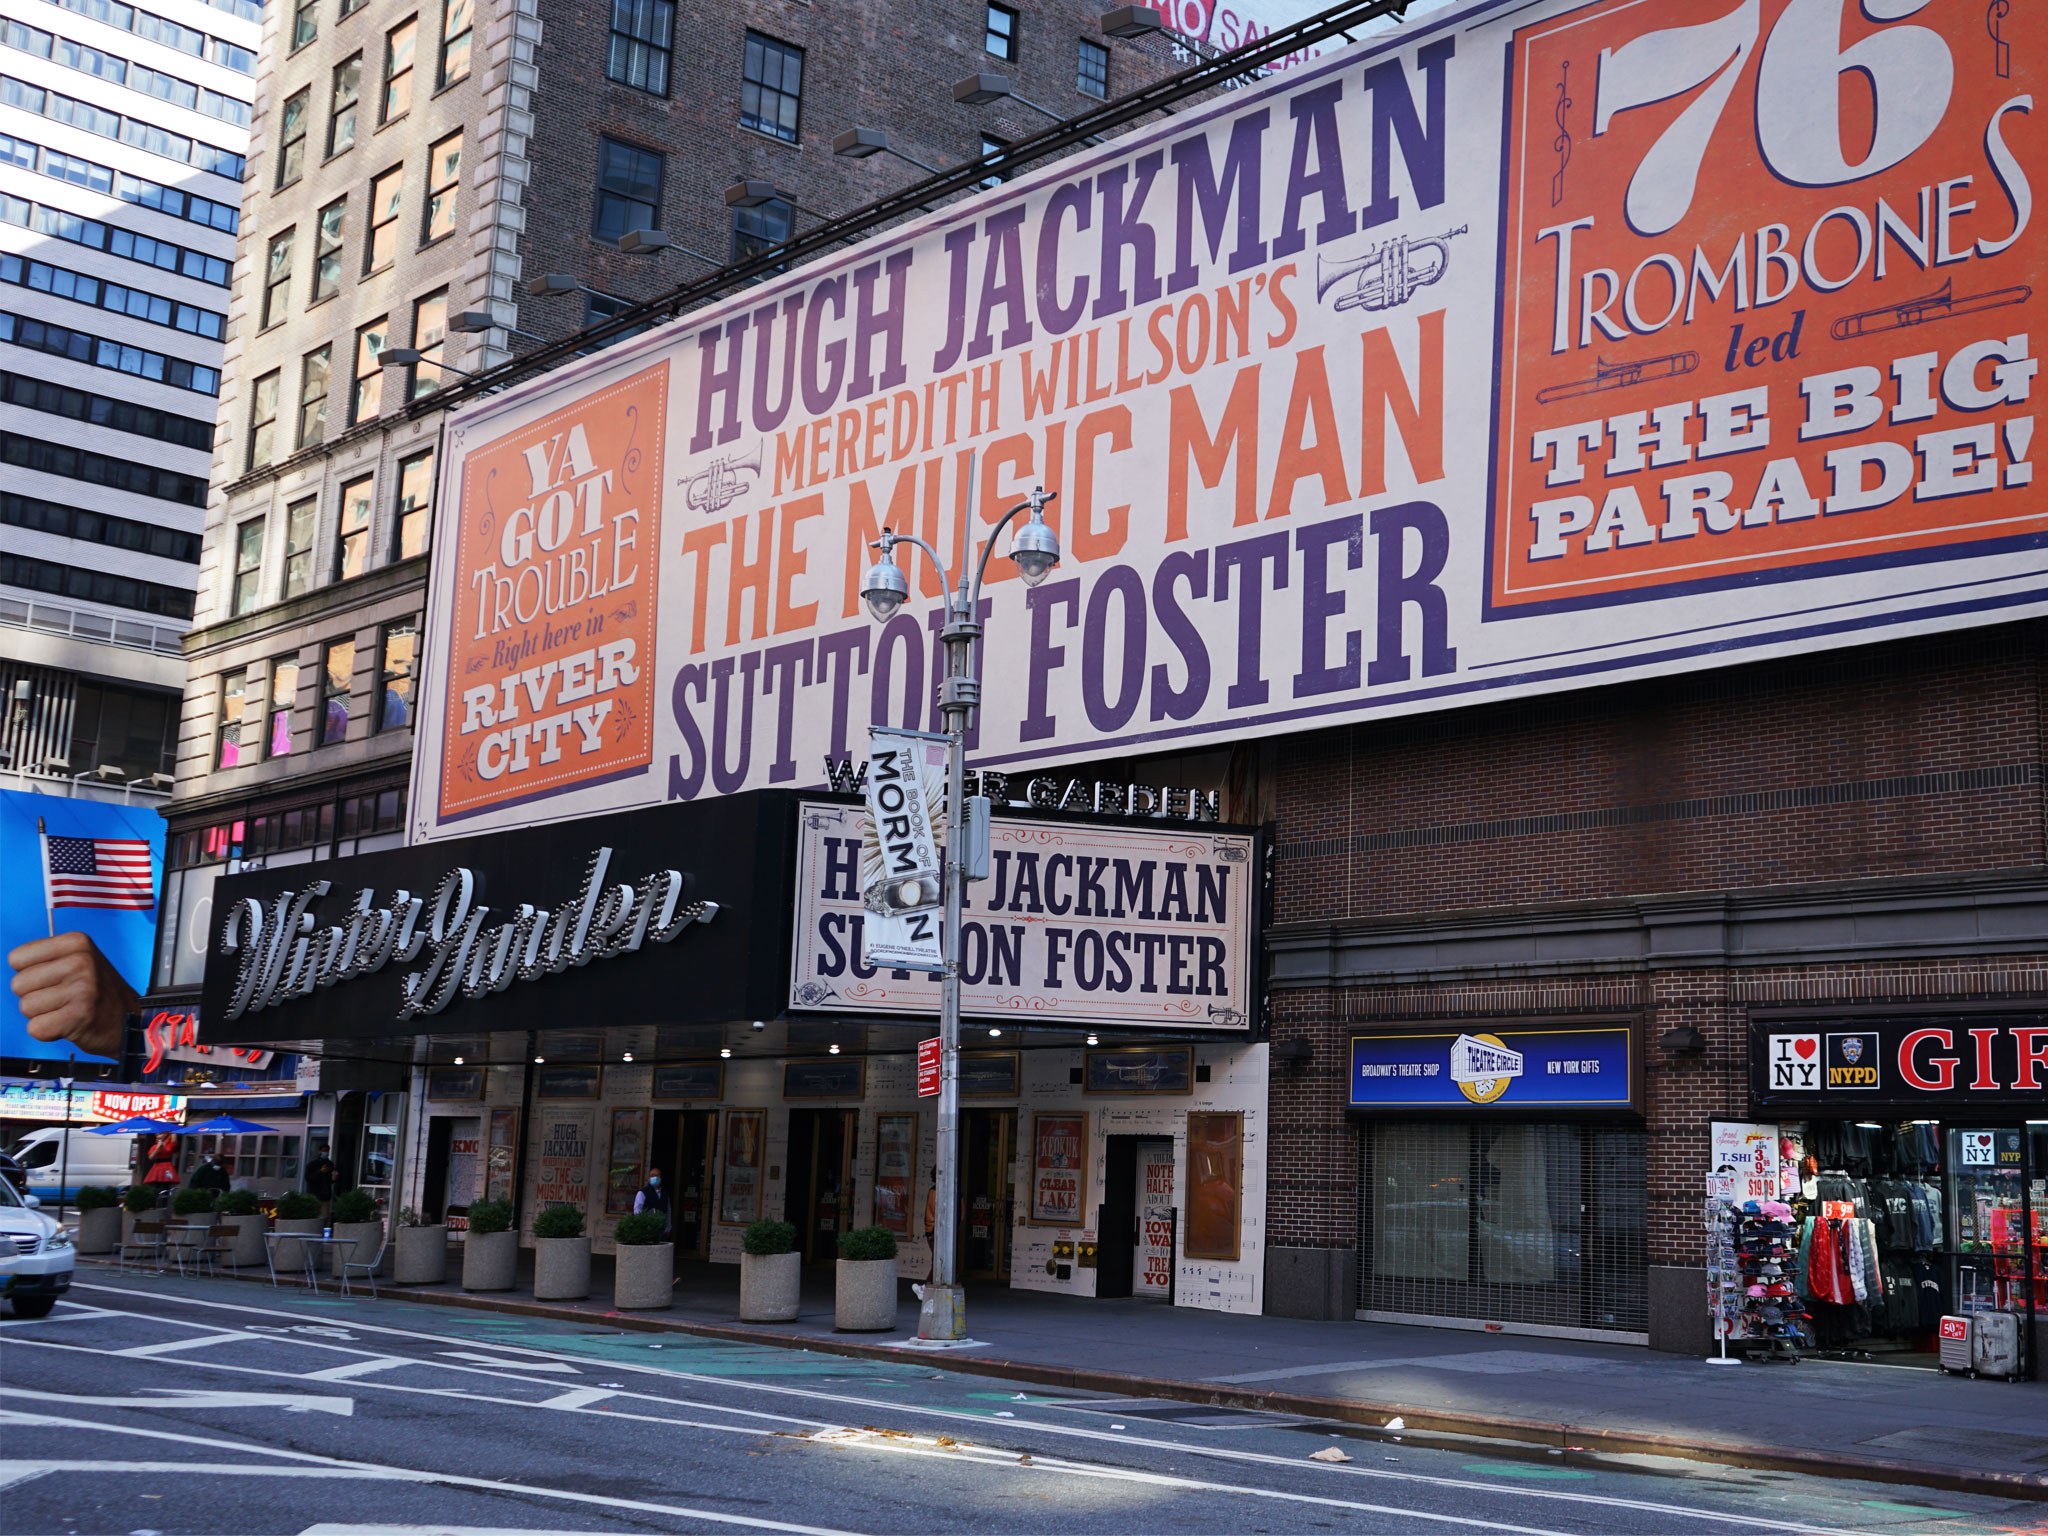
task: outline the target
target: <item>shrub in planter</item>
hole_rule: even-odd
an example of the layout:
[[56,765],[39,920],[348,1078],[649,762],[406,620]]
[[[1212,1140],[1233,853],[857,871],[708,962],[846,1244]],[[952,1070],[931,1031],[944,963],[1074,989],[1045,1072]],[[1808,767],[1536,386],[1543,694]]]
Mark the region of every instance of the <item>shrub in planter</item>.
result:
[[212,1213],[216,1208],[218,1196],[215,1191],[187,1186],[179,1189],[172,1197],[170,1209],[173,1215],[186,1218]]
[[[320,1233],[323,1223],[320,1212],[321,1202],[309,1193],[302,1191],[291,1191],[279,1197],[276,1203],[274,1230],[279,1233]],[[278,1268],[301,1267],[306,1263],[304,1247],[297,1243],[280,1241],[274,1245],[272,1260]]]
[[235,1245],[227,1261],[234,1267],[261,1264],[264,1258],[264,1236],[270,1224],[262,1212],[259,1199],[252,1190],[242,1189],[229,1191],[221,1195],[216,1208],[223,1218],[221,1225],[235,1232]]
[[584,1234],[584,1213],[578,1208],[564,1205],[548,1207],[537,1214],[532,1225],[535,1242],[535,1299],[540,1300],[572,1300],[587,1297],[590,1286],[590,1238]]
[[441,1284],[445,1279],[447,1255],[447,1226],[442,1223],[427,1223],[417,1210],[405,1206],[400,1212],[398,1229],[393,1233],[394,1279],[398,1284]]
[[156,1187],[138,1183],[128,1186],[122,1198],[124,1209],[133,1215],[145,1214],[155,1209],[159,1203],[158,1191]]
[[743,1322],[778,1322],[794,1320],[798,1316],[801,1282],[801,1257],[795,1250],[796,1230],[792,1223],[763,1218],[750,1224],[742,1234],[740,1317]]
[[79,1227],[75,1239],[77,1251],[82,1254],[103,1254],[111,1252],[122,1239],[121,1193],[111,1186],[88,1185],[81,1188],[75,1203],[80,1213]]
[[673,1245],[667,1236],[666,1222],[659,1212],[644,1212],[621,1218],[613,1232],[616,1245],[614,1307],[619,1310],[651,1310],[668,1308],[673,1301]]
[[895,1327],[898,1300],[897,1243],[893,1233],[879,1226],[848,1230],[839,1237],[835,1292],[835,1328],[842,1331],[884,1331]]
[[332,1274],[340,1276],[346,1263],[367,1263],[378,1257],[383,1231],[380,1209],[374,1197],[362,1189],[349,1189],[336,1194],[329,1207],[334,1238],[351,1240],[345,1245],[339,1241],[330,1249]]
[[511,1289],[516,1282],[519,1244],[518,1234],[512,1230],[513,1210],[509,1201],[484,1200],[471,1204],[468,1214],[469,1226],[464,1248],[462,1286],[467,1291],[498,1291]]

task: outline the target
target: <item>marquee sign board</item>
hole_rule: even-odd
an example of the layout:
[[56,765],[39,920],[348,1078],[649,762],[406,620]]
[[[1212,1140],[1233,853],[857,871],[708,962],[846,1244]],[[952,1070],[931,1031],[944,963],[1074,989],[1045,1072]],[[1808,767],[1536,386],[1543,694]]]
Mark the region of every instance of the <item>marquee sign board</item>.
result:
[[[1257,837],[1249,831],[1216,827],[1165,827],[999,816],[992,817],[990,876],[965,887],[962,944],[962,1012],[969,1016],[1071,1024],[1244,1032],[1256,1021],[1257,916],[1260,899]],[[794,930],[789,971],[788,1006],[835,1013],[937,1015],[940,988],[935,972],[870,964],[862,958],[862,934],[872,915],[863,909],[859,882],[866,810],[844,802],[799,801]]]
[[448,429],[415,775],[414,840],[779,785],[816,786],[821,762],[855,756],[869,725],[935,729],[941,595],[927,561],[915,561],[912,599],[885,625],[869,621],[857,591],[883,527],[928,538],[954,566],[1007,509],[1043,485],[1066,558],[1036,590],[993,561],[976,764],[999,770],[1161,752],[2048,613],[2048,506],[2034,482],[2037,307],[2048,301],[2032,200],[2048,178],[2042,9],[1907,0],[1482,0],[1434,12],[1018,178],[455,412]]

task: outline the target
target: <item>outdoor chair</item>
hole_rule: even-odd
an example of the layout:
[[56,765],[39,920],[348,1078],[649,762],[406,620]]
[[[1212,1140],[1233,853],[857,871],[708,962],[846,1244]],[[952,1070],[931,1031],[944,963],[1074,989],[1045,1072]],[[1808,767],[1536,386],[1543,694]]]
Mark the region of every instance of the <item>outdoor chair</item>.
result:
[[[166,1233],[169,1254],[182,1277],[188,1261],[201,1268],[206,1260],[206,1249],[216,1235],[218,1216],[210,1213],[203,1217],[181,1223],[173,1223],[187,1229]],[[189,1230],[196,1227],[203,1230]]]
[[194,1258],[207,1274],[218,1277],[220,1264],[230,1259],[237,1247],[237,1235],[234,1230],[223,1226],[217,1220],[194,1251]]
[[361,1271],[369,1283],[373,1297],[378,1297],[376,1276],[391,1238],[388,1224],[372,1255],[366,1260],[351,1259],[344,1261],[341,1267],[341,1277],[343,1294],[352,1294],[349,1281],[351,1272]]
[[142,1256],[152,1258],[160,1267],[165,1257],[165,1221],[161,1218],[138,1217],[133,1223],[130,1237],[117,1246],[117,1268],[125,1270],[131,1257]]

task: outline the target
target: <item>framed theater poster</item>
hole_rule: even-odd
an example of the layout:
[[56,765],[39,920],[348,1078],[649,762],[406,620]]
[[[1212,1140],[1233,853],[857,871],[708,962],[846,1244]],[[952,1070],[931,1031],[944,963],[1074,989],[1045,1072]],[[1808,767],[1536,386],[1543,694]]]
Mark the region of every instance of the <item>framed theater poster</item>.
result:
[[648,1110],[619,1108],[612,1111],[610,1148],[607,1166],[606,1214],[630,1214],[640,1185],[645,1158]]
[[595,1099],[600,1096],[603,1068],[598,1064],[543,1065],[535,1071],[534,1097],[538,1099]]
[[788,1061],[784,1068],[784,1098],[791,1100],[861,1100],[864,1096],[864,1060],[857,1057],[826,1057]]
[[486,1155],[483,1197],[495,1200],[511,1200],[517,1160],[519,1112],[516,1108],[492,1108],[489,1119],[489,1137]]
[[534,1204],[539,1211],[562,1205],[582,1210],[588,1209],[591,1150],[595,1112],[591,1107],[537,1111],[537,1123],[540,1130]]
[[1084,1226],[1088,1117],[1085,1112],[1038,1113],[1033,1118],[1031,1179],[1028,1220],[1030,1224],[1069,1227]]
[[765,1168],[765,1112],[760,1110],[729,1110],[725,1116],[725,1138],[718,1219],[724,1225],[745,1225],[757,1219],[761,1213]]
[[1019,1096],[1021,1073],[1019,1052],[960,1052],[959,1057],[959,1094],[961,1098],[1015,1098]]
[[1242,1112],[1190,1112],[1187,1117],[1187,1222],[1181,1250],[1184,1258],[1235,1261],[1240,1258],[1243,1188]]
[[433,1101],[473,1101],[482,1099],[484,1091],[484,1073],[481,1067],[436,1066],[428,1068],[426,1076],[426,1097]]
[[650,1097],[657,1101],[717,1100],[723,1097],[723,1061],[710,1061],[660,1064],[653,1068]]
[[1157,1048],[1115,1048],[1084,1051],[1084,1093],[1091,1095],[1132,1095],[1185,1094],[1191,1091],[1193,1066],[1191,1046]]
[[913,1195],[916,1186],[918,1117],[916,1113],[882,1114],[877,1119],[873,1222],[906,1241],[911,1236]]

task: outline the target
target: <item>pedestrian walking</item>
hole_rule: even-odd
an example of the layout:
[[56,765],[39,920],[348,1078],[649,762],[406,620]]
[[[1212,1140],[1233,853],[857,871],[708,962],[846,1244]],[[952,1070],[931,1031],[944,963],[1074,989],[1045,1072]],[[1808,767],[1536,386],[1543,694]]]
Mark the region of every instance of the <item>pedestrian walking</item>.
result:
[[651,1211],[657,1212],[662,1216],[664,1238],[672,1234],[671,1195],[664,1185],[659,1168],[651,1168],[643,1187],[635,1194],[633,1209],[635,1214]]
[[190,1188],[213,1191],[217,1194],[226,1192],[230,1187],[230,1175],[214,1154],[208,1153],[198,1168],[193,1171],[187,1182]]

